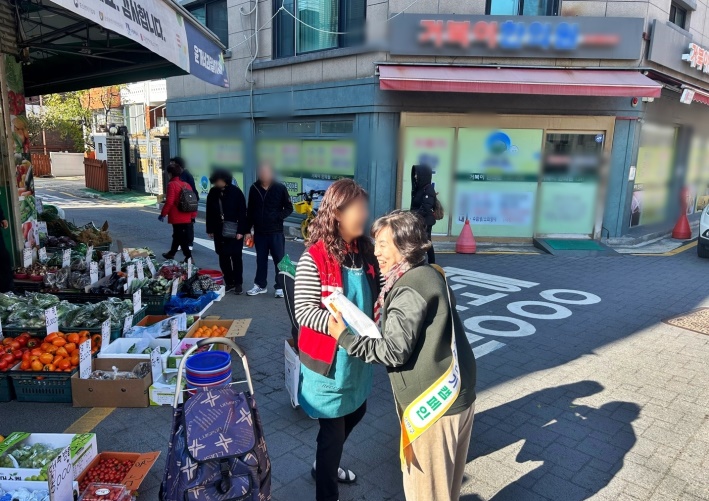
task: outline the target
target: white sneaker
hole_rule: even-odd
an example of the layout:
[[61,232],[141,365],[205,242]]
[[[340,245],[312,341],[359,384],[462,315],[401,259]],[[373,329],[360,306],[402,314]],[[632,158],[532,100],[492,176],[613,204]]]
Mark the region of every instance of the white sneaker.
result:
[[262,288],[256,285],[254,285],[254,287],[245,293],[249,296],[254,296],[267,293],[267,289],[266,288]]
[[277,298],[284,298],[284,293],[282,289],[275,289],[275,292],[274,297]]

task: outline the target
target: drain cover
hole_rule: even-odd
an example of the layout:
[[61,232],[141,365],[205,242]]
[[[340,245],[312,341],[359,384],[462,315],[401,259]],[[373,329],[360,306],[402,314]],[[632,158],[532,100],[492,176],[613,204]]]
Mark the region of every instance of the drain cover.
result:
[[709,308],[700,308],[690,312],[667,319],[663,320],[663,322],[676,327],[706,335],[709,335]]

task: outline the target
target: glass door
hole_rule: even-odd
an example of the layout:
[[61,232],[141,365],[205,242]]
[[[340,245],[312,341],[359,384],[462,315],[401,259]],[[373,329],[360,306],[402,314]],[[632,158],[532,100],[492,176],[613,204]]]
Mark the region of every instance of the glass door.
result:
[[539,235],[562,235],[570,237],[586,237],[593,236],[599,200],[599,192],[605,137],[605,133],[588,131],[576,132],[547,131],[545,136],[539,199],[535,233]]

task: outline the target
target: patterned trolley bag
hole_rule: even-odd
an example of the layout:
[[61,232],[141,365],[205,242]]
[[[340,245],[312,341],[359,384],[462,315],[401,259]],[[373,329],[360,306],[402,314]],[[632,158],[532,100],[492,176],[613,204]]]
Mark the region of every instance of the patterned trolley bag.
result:
[[[174,410],[171,436],[165,470],[160,492],[160,501],[271,501],[271,466],[253,390],[247,359],[242,349],[232,341],[225,338],[213,338],[200,341],[187,351],[180,364],[173,406]],[[182,405],[177,405],[185,363],[189,355],[201,346],[216,343],[226,345],[233,349],[240,357],[244,367],[249,392],[239,392],[231,386],[197,392]]]

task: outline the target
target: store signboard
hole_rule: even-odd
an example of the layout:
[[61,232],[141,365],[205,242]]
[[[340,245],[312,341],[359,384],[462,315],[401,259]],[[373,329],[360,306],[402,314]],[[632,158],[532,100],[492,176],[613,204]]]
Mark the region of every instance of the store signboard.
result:
[[237,185],[247,194],[249,194],[243,185],[243,140],[237,139],[210,137],[194,137],[180,139],[180,155],[184,158],[189,170],[192,173],[201,203],[205,203],[207,195],[211,187],[209,179],[214,169],[223,169],[231,172]]
[[455,140],[455,128],[439,127],[406,127],[404,135],[404,159],[402,177],[401,207],[406,209],[410,208],[412,193],[411,169],[413,165],[428,165],[433,171],[432,182],[445,211],[445,217],[434,225],[432,232],[436,234],[448,234],[448,229],[450,218],[450,208],[446,206],[451,197],[452,188],[451,183],[453,168],[453,156]]
[[500,57],[544,57],[577,59],[635,60],[640,58],[643,42],[644,18],[533,16],[485,16],[426,14],[404,14],[396,15],[390,24],[389,50],[392,55]]
[[703,47],[695,43],[693,36],[666,21],[655,19],[652,24],[652,34],[647,59],[653,62],[689,76],[709,83],[709,48]]
[[534,233],[534,215],[541,164],[542,129],[510,129],[462,128],[458,131],[458,166],[456,174],[456,191],[451,235],[459,235],[467,218],[470,222],[476,235],[495,237],[531,237]]

